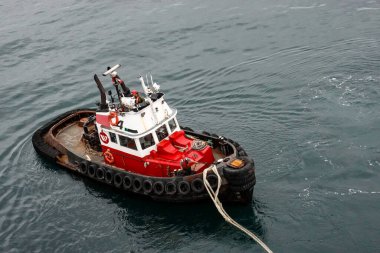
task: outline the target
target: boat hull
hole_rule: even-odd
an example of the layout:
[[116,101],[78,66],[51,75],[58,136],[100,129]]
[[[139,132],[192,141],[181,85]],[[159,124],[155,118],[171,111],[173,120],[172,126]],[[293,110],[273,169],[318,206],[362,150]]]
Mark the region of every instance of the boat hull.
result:
[[[91,109],[77,109],[65,113],[53,119],[34,132],[32,139],[33,146],[39,155],[67,169],[72,172],[121,190],[129,194],[146,197],[158,201],[182,203],[187,202],[194,202],[208,200],[209,197],[203,183],[202,173],[185,176],[161,177],[154,177],[138,174],[107,164],[103,161],[99,160],[95,160],[74,150],[69,149],[61,142],[56,138],[58,133],[64,128],[73,124],[80,124],[80,118],[91,116],[95,114],[95,110]],[[222,181],[219,197],[222,202],[233,202],[246,204],[252,202],[252,197],[254,186],[256,182],[254,162],[247,155],[237,142],[204,132],[202,133],[197,133],[188,128],[183,128],[185,133],[202,140],[223,144],[224,152],[227,154],[225,158],[215,164]],[[229,161],[236,158],[240,159],[244,161],[244,166],[238,169],[228,166]],[[218,179],[215,174],[208,174],[207,179],[215,187]]]

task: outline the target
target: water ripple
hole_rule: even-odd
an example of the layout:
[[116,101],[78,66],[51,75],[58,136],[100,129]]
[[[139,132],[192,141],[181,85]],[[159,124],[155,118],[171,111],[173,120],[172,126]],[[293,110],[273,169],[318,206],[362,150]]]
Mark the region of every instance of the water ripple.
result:
[[[1,116],[0,159],[0,252],[71,252],[75,251],[116,252],[191,252],[196,251],[219,252],[242,252],[259,247],[225,223],[208,202],[194,206],[161,204],[130,197],[72,174],[38,157],[30,143],[33,131],[53,117],[68,110],[80,107],[94,107],[99,95],[91,76],[104,72],[105,66],[121,63],[123,67],[119,72],[132,89],[139,88],[135,77],[150,71],[166,94],[166,100],[179,110],[178,118],[182,125],[223,135],[238,141],[255,160],[257,177],[254,203],[246,207],[226,206],[232,216],[259,235],[277,252],[376,252],[380,250],[377,241],[378,228],[380,148],[378,142],[380,134],[379,100],[380,96],[378,6],[376,2],[345,2],[333,1],[317,3],[308,1],[302,3],[265,1],[234,4],[228,1],[208,2],[174,2],[167,1],[117,2],[72,1],[58,2],[38,1],[26,2],[5,0],[0,7],[3,22],[0,35]],[[110,79],[103,78],[106,89],[111,89]]]

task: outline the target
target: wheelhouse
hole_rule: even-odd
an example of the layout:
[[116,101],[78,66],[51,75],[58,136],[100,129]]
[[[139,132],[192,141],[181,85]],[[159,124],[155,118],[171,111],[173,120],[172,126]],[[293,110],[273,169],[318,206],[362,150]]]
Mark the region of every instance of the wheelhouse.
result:
[[[179,171],[185,171],[188,173],[194,173],[205,168],[215,160],[211,147],[201,140],[194,141],[194,139],[186,135],[180,127],[176,118],[177,110],[171,107],[166,103],[164,93],[160,92],[160,86],[153,82],[153,78],[146,78],[148,86],[141,76],[140,80],[143,91],[143,97],[136,91],[134,91],[134,96],[125,95],[116,88],[118,99],[116,100],[110,91],[107,101],[104,88],[96,76],[95,81],[96,81],[101,95],[101,101],[97,110],[95,123],[96,131],[99,137],[100,143],[99,151],[101,151],[107,164],[129,171],[151,176],[171,177]],[[127,90],[124,84],[123,91]],[[190,167],[194,170],[191,172]]]
[[[176,131],[180,130],[178,122],[176,118],[176,110],[173,110],[173,114],[169,117],[151,128],[143,131],[137,131],[137,133],[132,132],[127,128],[121,128],[117,126],[108,126],[97,124],[102,142],[103,149],[108,148],[120,150],[122,152],[128,153],[141,158],[149,155],[152,150],[157,150],[157,146],[163,139],[168,139],[170,135]],[[107,138],[101,137],[105,134]]]

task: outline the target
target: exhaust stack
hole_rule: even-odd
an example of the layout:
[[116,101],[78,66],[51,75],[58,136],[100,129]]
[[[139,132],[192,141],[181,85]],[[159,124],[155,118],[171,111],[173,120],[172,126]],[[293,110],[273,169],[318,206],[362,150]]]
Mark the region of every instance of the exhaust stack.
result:
[[94,79],[96,83],[99,90],[101,99],[99,107],[100,110],[104,110],[109,108],[108,107],[106,100],[106,93],[104,88],[97,75],[95,73],[94,78]]

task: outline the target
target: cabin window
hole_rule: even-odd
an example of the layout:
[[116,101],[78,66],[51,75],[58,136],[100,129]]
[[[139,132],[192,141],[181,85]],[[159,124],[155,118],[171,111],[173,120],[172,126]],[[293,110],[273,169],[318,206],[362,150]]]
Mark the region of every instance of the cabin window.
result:
[[155,143],[154,139],[152,134],[150,134],[152,133],[148,134],[143,137],[142,137],[139,139],[142,149],[145,149],[154,145]]
[[174,118],[168,122],[169,127],[171,131],[172,133],[176,127],[177,126]]
[[109,132],[111,142],[116,143],[117,143],[117,141],[116,134],[112,132]]
[[156,133],[159,141],[163,140],[164,139],[168,136],[168,132],[165,124],[163,125],[156,130]]
[[137,147],[134,139],[129,138],[124,136],[119,135],[120,145],[121,145],[128,148],[132,149],[137,150]]

